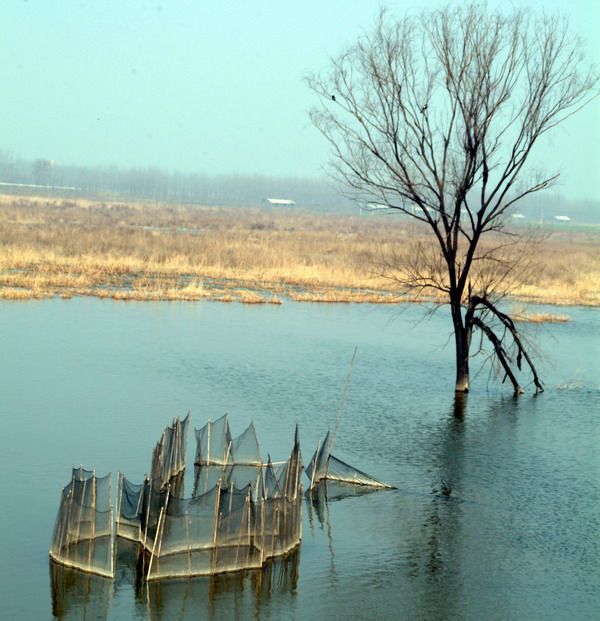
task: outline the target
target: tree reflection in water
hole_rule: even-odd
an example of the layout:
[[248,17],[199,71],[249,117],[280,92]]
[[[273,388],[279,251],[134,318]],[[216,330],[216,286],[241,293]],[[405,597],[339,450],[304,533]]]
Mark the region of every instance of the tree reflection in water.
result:
[[461,494],[465,451],[464,442],[465,416],[468,394],[456,394],[446,416],[435,429],[429,439],[429,470],[431,478],[430,501],[419,507],[423,513],[413,522],[417,528],[407,540],[407,575],[413,585],[413,592],[420,595],[419,609],[426,618],[429,611],[433,615],[442,606],[448,618],[460,618],[461,568],[460,548],[462,539],[463,513]]

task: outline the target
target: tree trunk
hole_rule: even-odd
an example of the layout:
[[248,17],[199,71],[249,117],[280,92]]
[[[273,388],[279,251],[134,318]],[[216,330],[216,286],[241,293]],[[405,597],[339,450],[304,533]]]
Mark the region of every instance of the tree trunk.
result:
[[452,304],[452,313],[454,328],[456,352],[456,381],[455,392],[466,393],[469,391],[469,363],[470,335],[471,331],[470,328],[464,326],[460,305]]

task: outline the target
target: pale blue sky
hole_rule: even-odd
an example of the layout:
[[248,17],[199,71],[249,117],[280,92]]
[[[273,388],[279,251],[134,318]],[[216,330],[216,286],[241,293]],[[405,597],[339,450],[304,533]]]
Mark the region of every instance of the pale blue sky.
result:
[[[156,166],[168,170],[196,171],[211,175],[234,173],[285,176],[320,176],[328,154],[326,142],[309,123],[307,110],[316,101],[301,79],[305,73],[326,67],[328,56],[334,55],[371,25],[380,2],[365,0],[304,0],[301,4],[289,1],[229,0],[2,0],[0,7],[0,84],[0,147],[24,158],[47,158],[66,164],[137,166]],[[600,98],[567,123],[536,154],[549,169],[563,169],[561,193],[574,198],[598,198],[600,167]],[[600,64],[600,4],[595,0],[578,0],[568,3],[546,0],[540,5],[551,11],[558,8],[570,15],[572,26],[588,39],[588,55]],[[399,14],[417,6],[441,4],[431,1],[398,0],[385,3]]]

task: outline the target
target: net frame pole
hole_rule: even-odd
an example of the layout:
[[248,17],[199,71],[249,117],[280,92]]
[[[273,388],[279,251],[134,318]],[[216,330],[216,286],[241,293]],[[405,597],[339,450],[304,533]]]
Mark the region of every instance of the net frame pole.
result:
[[178,471],[179,456],[178,451],[178,428],[179,416],[173,421],[173,439],[170,452],[169,479]]
[[148,524],[149,522],[150,508],[153,488],[152,479],[147,479],[149,478],[145,474],[144,485],[148,487],[148,494],[146,510],[146,515],[144,533],[144,538],[143,545],[146,550],[147,548]]
[[176,427],[175,440],[174,465],[176,475],[180,472],[181,456],[181,422],[180,417],[178,414]]
[[217,552],[217,539],[219,523],[220,495],[221,497],[221,479],[219,479],[216,486],[216,491],[215,506],[213,526],[213,532],[212,553],[211,564],[214,574],[214,569],[216,568]]
[[255,482],[255,490],[256,490],[254,495],[256,498],[256,500],[259,500],[258,496],[258,492],[260,489],[260,484],[262,480],[262,463],[261,465],[257,470],[257,474]]
[[96,525],[97,499],[97,482],[96,471],[94,468],[92,478],[92,511],[91,522],[90,539],[95,539]]
[[185,432],[183,442],[184,447],[185,447],[183,463],[183,468],[185,468],[185,456],[187,453],[188,436],[189,430],[189,419],[190,413],[189,410],[186,417],[188,421],[185,428]]
[[275,539],[276,531],[275,524],[279,522],[279,509],[278,505],[280,500],[278,498],[274,504],[273,511],[272,527],[271,530],[271,556],[275,556]]
[[118,535],[120,528],[120,518],[122,501],[123,481],[123,474],[120,470],[118,473],[117,500],[115,523],[116,535]]
[[[228,412],[225,413],[224,434],[224,438],[226,441],[228,434],[231,436],[228,419]],[[229,452],[230,446],[228,445],[224,445],[223,465],[225,469],[227,466],[227,460]]]
[[191,556],[189,536],[189,518],[188,511],[185,512],[186,532],[186,538],[188,558],[188,575],[190,576],[192,575],[191,562]]
[[297,518],[298,528],[298,544],[302,539],[303,533],[302,510],[302,495],[303,489],[301,485],[300,490],[299,498],[297,500],[297,508],[298,514]]
[[310,491],[314,490],[315,484],[315,475],[317,463],[317,457],[318,457],[321,446],[321,439],[320,437],[318,442],[317,447],[313,461],[313,467],[311,472]]
[[[248,493],[244,503],[244,511],[242,517],[242,522],[241,527],[238,532],[238,539],[236,551],[236,561],[235,559],[236,569],[239,565],[239,558],[240,548],[242,541],[243,534],[247,527],[245,527],[245,520],[247,520],[248,512]],[[246,566],[247,564],[247,556],[246,558]],[[247,547],[249,548],[249,544]]]
[[[143,492],[145,483],[143,483],[142,488],[138,494],[138,497],[136,505],[136,519],[138,516],[141,518],[141,512],[143,509],[142,505],[143,503],[143,498],[144,494]],[[138,526],[137,541],[141,543],[142,532],[141,531],[141,520],[140,518]],[[123,478],[124,480],[124,475]]]
[[[287,509],[288,501],[288,490],[284,490],[284,494],[282,499],[283,507],[283,521],[282,532],[283,540],[282,549],[282,553],[284,553],[284,548],[288,549],[287,548],[288,532],[288,519],[287,521],[288,513]],[[288,462],[288,475],[289,471],[291,459]]]
[[[81,517],[83,509],[83,500],[79,504],[79,509],[77,521],[77,532],[75,540],[76,544],[79,544],[81,537]],[[87,488],[87,484],[90,479],[86,479],[83,483],[83,493],[82,495],[85,499]],[[80,466],[80,479],[82,475],[82,466]]]
[[209,420],[207,424],[207,448],[206,465],[210,465],[210,458],[211,438],[211,428],[212,424],[210,420]]
[[252,512],[251,485],[249,487],[246,499],[246,506],[247,532],[247,549],[246,560],[245,565],[248,566],[251,552],[251,548],[253,547],[253,538],[251,532],[251,518]]
[[72,471],[72,479],[71,488],[69,492],[68,512],[68,518],[66,524],[65,531],[66,533],[64,539],[63,546],[65,549],[66,556],[68,561],[68,549],[72,535],[71,531],[72,527],[72,520],[74,517],[74,496],[75,474],[75,468]]
[[[232,510],[233,492],[232,494],[231,486],[230,486],[227,491],[229,498],[229,504],[227,512],[227,516],[231,516]],[[227,519],[227,528],[226,539],[227,543],[229,541],[231,526],[231,519]]]
[[161,528],[163,515],[164,511],[164,507],[161,507],[158,523],[156,537],[153,546],[147,574],[149,578],[151,573],[153,563],[155,556],[159,556],[159,551],[157,554],[157,543],[160,549],[161,539],[158,538],[161,536]]
[[231,452],[232,444],[232,439],[227,446],[225,451],[223,463],[225,467],[228,465],[228,460],[231,454],[232,460],[232,465],[236,464],[235,463],[235,458],[232,454]]
[[348,371],[340,405],[337,416],[336,423],[333,436],[330,444],[329,451],[330,455],[332,453],[336,438],[338,429],[344,406],[348,387],[354,363],[356,356],[357,351],[357,347],[355,347]]
[[96,507],[96,502],[97,482],[94,468],[91,481],[92,481],[91,497],[92,495],[91,503],[90,526],[89,538],[88,557],[88,567],[91,568],[92,564],[93,548],[93,544],[95,536]]
[[184,461],[182,458],[182,443],[181,422],[180,417],[178,415],[177,439],[177,465],[176,463],[177,473],[181,471],[182,462]]
[[110,577],[113,578],[114,576],[115,549],[116,543],[116,534],[114,528],[114,523],[113,521],[114,515],[112,499],[112,474],[109,473],[110,476],[108,482],[109,514],[109,535],[110,573]]
[[[162,541],[164,528],[165,516],[168,506],[170,494],[170,483],[167,487],[165,501],[160,511],[156,534],[153,546],[152,553],[147,575],[150,576],[152,562],[155,556],[159,559],[162,546]],[[158,550],[156,549],[158,544]]]
[[113,506],[111,502],[109,512],[109,517],[111,529],[110,540],[110,577],[114,579],[114,570],[115,554],[116,536],[113,536],[112,528],[113,522]]
[[264,496],[264,484],[263,486],[263,497],[260,501],[260,513],[261,517],[260,536],[260,553],[261,566],[264,564],[266,556],[265,541],[265,532],[266,510],[266,504]]

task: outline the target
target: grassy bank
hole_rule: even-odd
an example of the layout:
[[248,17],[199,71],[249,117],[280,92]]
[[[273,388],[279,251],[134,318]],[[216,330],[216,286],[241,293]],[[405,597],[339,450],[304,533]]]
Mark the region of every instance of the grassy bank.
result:
[[[128,300],[192,300],[211,299],[249,303],[280,303],[285,299],[325,302],[362,302],[395,303],[408,300],[418,302],[424,298],[402,296],[396,291],[387,271],[379,267],[395,256],[410,252],[410,242],[425,235],[410,219],[387,215],[344,216],[259,209],[192,207],[57,200],[0,196],[0,297],[21,299],[52,296],[90,295]],[[539,246],[521,283],[512,294],[521,301],[535,303],[600,305],[600,256],[597,239],[583,232],[555,235]]]

